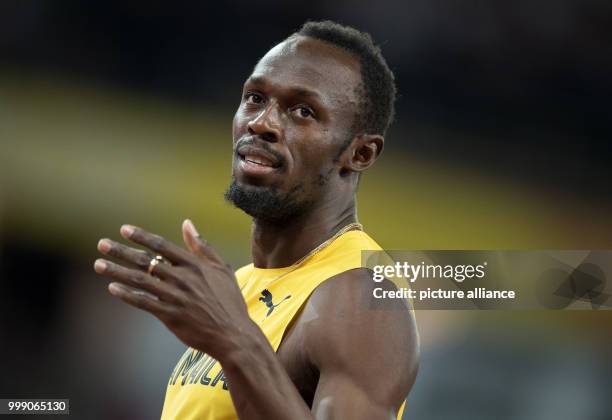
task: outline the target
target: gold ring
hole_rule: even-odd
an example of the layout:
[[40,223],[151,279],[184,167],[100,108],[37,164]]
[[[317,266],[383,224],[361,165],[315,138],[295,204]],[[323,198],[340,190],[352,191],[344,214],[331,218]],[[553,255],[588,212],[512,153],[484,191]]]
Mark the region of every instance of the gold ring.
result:
[[165,261],[164,258],[160,255],[158,255],[151,259],[148,267],[147,272],[150,275],[152,275],[153,270],[155,267],[157,265],[164,262]]

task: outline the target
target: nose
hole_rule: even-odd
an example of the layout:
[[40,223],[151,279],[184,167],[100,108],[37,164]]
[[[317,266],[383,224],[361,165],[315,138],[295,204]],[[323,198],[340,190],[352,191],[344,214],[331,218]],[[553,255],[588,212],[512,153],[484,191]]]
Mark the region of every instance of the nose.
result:
[[278,109],[278,104],[271,102],[247,124],[248,130],[251,135],[258,135],[263,139],[270,142],[278,142],[281,136],[281,132],[280,113]]

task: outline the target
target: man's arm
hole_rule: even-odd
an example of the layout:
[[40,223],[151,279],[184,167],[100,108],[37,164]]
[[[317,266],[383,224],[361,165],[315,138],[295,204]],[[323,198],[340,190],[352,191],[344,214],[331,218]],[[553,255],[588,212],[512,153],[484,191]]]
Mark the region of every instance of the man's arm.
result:
[[[311,413],[303,401],[279,360],[265,339],[265,343],[256,337],[245,337],[245,346],[221,361],[239,417],[247,419],[271,418],[278,419],[393,419],[415,380],[418,363],[418,340],[414,318],[404,302],[395,300],[375,300],[372,296],[373,283],[369,272],[363,268],[343,273],[328,280],[316,289],[306,305],[298,321],[304,341],[303,346],[307,359],[320,373]],[[394,288],[390,281],[376,284],[377,287]]]
[[374,287],[394,290],[395,286],[388,280],[381,283],[373,283],[370,271],[364,269],[357,269],[339,275],[322,284],[312,297],[304,316],[313,318],[307,331],[306,346],[314,363],[319,369],[320,377],[313,404],[313,411],[317,419],[394,419],[401,404],[408,394],[416,378],[419,357],[418,336],[413,314],[404,301],[395,299],[376,299],[371,295]]
[[367,419],[392,417],[414,381],[418,357],[416,328],[411,313],[402,302],[373,300],[371,292],[374,284],[368,271],[362,269],[352,270],[329,279],[316,289],[306,305],[300,320],[304,330],[302,347],[306,353],[306,360],[319,371],[319,380],[311,413],[261,329],[249,317],[245,303],[232,271],[206,242],[199,236],[190,222],[186,221],[183,226],[184,240],[190,252],[159,236],[133,226],[124,225],[121,230],[122,236],[166,258],[171,264],[150,265],[151,257],[141,251],[108,239],[100,240],[98,247],[101,252],[121,260],[120,264],[98,259],[95,264],[96,272],[114,279],[109,286],[110,292],[127,303],[155,315],[186,345],[209,354],[222,364],[239,418],[246,419]]

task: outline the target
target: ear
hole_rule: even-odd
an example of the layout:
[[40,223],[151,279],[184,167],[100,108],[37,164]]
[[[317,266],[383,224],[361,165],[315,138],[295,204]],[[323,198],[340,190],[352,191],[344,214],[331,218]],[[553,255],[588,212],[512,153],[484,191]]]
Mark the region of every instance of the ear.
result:
[[343,169],[342,167],[342,172],[362,172],[369,168],[375,162],[382,152],[384,144],[384,137],[380,135],[363,134],[354,138],[351,144],[343,154],[341,158]]

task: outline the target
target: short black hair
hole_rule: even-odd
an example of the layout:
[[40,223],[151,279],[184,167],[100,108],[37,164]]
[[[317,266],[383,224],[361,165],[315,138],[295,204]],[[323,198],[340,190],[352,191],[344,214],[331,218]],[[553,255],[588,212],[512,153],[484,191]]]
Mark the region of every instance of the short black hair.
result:
[[388,66],[379,46],[375,45],[370,35],[354,28],[331,21],[307,21],[296,34],[324,41],[348,51],[359,59],[362,82],[359,91],[361,108],[355,120],[355,128],[356,134],[384,134],[394,118],[394,105],[396,97],[396,91],[394,74]]

